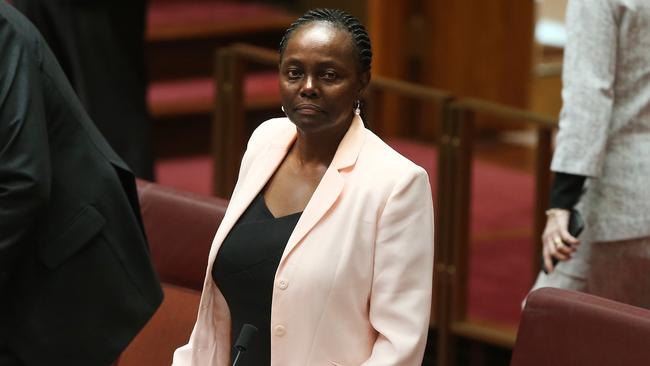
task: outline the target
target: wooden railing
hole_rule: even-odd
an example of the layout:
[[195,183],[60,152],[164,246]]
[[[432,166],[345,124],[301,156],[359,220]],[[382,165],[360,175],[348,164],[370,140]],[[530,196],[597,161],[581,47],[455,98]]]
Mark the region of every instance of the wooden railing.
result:
[[[534,237],[538,238],[544,223],[544,210],[548,196],[550,173],[548,168],[551,154],[551,135],[557,124],[555,120],[526,111],[480,100],[467,98],[457,99],[449,92],[394,79],[374,76],[369,89],[373,92],[387,92],[422,101],[438,108],[440,115],[431,117],[441,124],[439,139],[431,142],[437,144],[439,149],[437,178],[438,182],[436,206],[436,249],[434,291],[434,305],[431,326],[437,328],[438,338],[437,353],[438,365],[453,365],[454,346],[456,337],[464,337],[508,348],[514,345],[516,330],[478,324],[467,319],[466,304],[469,240],[469,223],[472,152],[474,141],[474,117],[478,114],[529,125],[537,130],[535,207],[534,218],[535,222]],[[219,80],[213,128],[214,192],[219,197],[229,197],[236,182],[239,163],[244,151],[248,137],[245,118],[246,108],[244,104],[243,82],[247,67],[278,67],[278,52],[240,44],[220,50],[216,58],[216,76]],[[540,246],[535,241],[532,261],[534,273],[539,271]]]
[[454,337],[458,336],[473,339],[508,348],[513,347],[516,336],[516,329],[487,325],[469,320],[467,316],[466,305],[469,248],[469,224],[471,197],[471,167],[473,154],[475,118],[477,114],[531,126],[537,132],[537,147],[535,151],[535,176],[534,219],[532,268],[534,277],[539,271],[541,247],[536,239],[540,237],[545,221],[544,211],[547,203],[550,181],[551,136],[557,125],[556,120],[526,111],[476,99],[464,98],[451,103],[449,116],[443,123],[439,147],[439,180],[438,203],[440,210],[438,217],[447,219],[444,235],[438,243],[444,248],[437,269],[439,299],[442,299],[438,315],[439,320],[438,335],[438,365],[451,365],[455,347]]
[[[216,102],[213,117],[212,140],[212,150],[214,159],[213,182],[213,193],[220,197],[230,197],[236,183],[240,160],[243,155],[248,137],[247,133],[248,129],[245,118],[244,79],[248,66],[254,65],[272,67],[278,65],[278,56],[276,51],[243,44],[235,44],[235,45],[218,50],[215,62],[215,70],[217,82]],[[279,107],[280,103],[279,99],[275,101],[269,101],[269,105],[275,104]]]

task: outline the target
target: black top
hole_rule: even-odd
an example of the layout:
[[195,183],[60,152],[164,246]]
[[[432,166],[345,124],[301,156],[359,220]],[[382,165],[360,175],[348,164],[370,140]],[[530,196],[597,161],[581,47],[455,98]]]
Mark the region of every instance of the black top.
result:
[[[302,213],[297,213],[277,218],[274,217],[267,207],[261,192],[242,215],[225,239],[215,259],[212,270],[212,276],[226,300],[230,310],[232,323],[231,334],[233,345],[244,323],[253,324],[258,330],[248,346],[248,350],[240,356],[237,366],[249,366],[270,365],[270,330],[272,297],[275,273],[288,240]],[[233,360],[237,352],[233,349]]]
[[583,189],[586,178],[585,176],[556,172],[554,180],[551,188],[550,199],[550,208],[560,208],[569,210],[573,208],[580,198],[583,193]]

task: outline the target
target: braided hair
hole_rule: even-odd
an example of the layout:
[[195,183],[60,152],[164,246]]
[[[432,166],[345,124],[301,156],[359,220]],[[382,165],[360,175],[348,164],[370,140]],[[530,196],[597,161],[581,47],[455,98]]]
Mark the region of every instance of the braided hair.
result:
[[358,64],[360,72],[369,72],[371,68],[372,55],[370,39],[365,28],[357,18],[342,10],[336,9],[319,8],[310,10],[295,21],[290,26],[285,32],[280,43],[279,50],[281,60],[289,40],[295,31],[302,26],[316,21],[328,22],[337,27],[349,33],[357,52],[358,60]]

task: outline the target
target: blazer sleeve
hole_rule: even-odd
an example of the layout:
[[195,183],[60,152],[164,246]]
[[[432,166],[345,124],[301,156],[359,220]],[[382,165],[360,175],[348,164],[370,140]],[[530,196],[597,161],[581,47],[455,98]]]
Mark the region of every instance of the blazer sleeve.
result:
[[434,246],[433,239],[433,206],[430,186],[426,172],[418,166],[418,170],[395,186],[382,213],[378,224],[375,253],[375,262],[369,312],[370,323],[379,333],[370,357],[362,366],[412,366],[421,364],[426,343],[431,308]]
[[24,248],[25,241],[43,206],[48,201],[50,181],[50,167],[48,142],[38,56],[23,37],[17,34],[15,30],[4,18],[0,18],[0,47],[2,54],[0,61],[0,290],[0,299],[16,258]]
[[610,0],[570,0],[567,7],[567,41],[565,49],[563,72],[563,88],[562,93],[563,103],[555,151],[551,167],[553,171],[594,177],[599,175],[603,164],[614,103],[614,87],[617,63],[618,31],[617,15]]

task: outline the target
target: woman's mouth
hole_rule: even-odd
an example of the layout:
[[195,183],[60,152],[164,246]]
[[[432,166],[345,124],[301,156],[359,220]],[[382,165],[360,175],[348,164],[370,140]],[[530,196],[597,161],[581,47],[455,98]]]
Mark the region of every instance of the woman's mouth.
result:
[[297,113],[308,115],[313,115],[317,114],[324,113],[323,109],[316,105],[312,104],[299,104],[301,105],[297,105],[294,109]]

